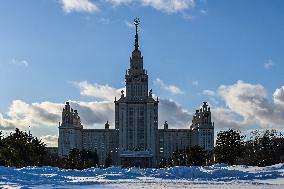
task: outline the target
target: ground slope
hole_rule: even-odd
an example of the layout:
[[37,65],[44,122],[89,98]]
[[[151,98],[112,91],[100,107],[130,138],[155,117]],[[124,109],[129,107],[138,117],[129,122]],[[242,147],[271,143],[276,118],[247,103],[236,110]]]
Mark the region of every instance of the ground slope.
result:
[[117,167],[113,167],[105,169],[91,168],[83,170],[69,170],[50,167],[27,167],[18,169],[10,167],[0,167],[0,187],[3,188],[95,188],[180,188],[260,188],[284,188],[284,164],[278,164],[273,166],[265,167],[239,166],[231,166],[219,164],[217,165],[202,167],[176,167],[160,169],[142,169],[134,168],[124,169]]

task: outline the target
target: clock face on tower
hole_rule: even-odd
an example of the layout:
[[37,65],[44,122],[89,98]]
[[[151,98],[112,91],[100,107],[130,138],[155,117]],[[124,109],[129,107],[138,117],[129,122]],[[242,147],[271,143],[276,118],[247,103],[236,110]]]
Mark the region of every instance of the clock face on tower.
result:
[[138,76],[134,76],[133,80],[135,81],[139,81],[139,80]]

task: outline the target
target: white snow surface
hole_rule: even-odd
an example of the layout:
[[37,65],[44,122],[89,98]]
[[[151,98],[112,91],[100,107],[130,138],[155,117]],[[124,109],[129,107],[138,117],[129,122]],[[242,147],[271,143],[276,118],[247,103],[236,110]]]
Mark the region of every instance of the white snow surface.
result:
[[159,169],[155,169],[149,168],[145,169],[112,167],[106,169],[92,168],[81,170],[71,170],[52,167],[27,167],[23,168],[5,167],[0,167],[0,188],[118,188],[130,188],[134,189],[139,188],[199,188],[222,188],[220,189],[231,188],[233,189],[238,188],[278,188],[284,188],[284,163],[266,167],[258,167],[238,165],[232,166],[221,164],[217,164],[212,166],[199,167],[195,166],[189,167],[175,167]]

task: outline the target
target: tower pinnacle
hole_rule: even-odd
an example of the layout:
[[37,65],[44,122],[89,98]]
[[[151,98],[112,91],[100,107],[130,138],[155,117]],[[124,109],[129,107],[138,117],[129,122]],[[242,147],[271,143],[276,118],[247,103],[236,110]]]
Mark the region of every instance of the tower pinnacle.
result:
[[138,26],[140,23],[140,19],[139,18],[135,18],[134,20],[134,24],[136,28],[135,39],[135,50],[138,50],[139,45],[138,42]]

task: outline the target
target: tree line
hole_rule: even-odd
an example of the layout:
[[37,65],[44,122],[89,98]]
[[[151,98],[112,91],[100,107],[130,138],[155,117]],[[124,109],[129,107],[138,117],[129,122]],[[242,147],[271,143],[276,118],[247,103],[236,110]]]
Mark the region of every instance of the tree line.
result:
[[[60,158],[56,155],[48,154],[46,146],[41,140],[24,131],[20,131],[17,127],[14,132],[11,132],[8,136],[4,136],[0,130],[0,166],[11,166],[15,167],[36,166],[53,166],[62,168],[73,169],[83,169],[91,167],[100,167],[103,165],[99,165],[99,159],[96,149],[95,151],[85,150],[80,151],[77,149],[72,149],[68,157]],[[112,159],[109,153],[106,159],[103,167],[108,167],[112,165]]]
[[[159,165],[159,167],[184,166],[200,166],[211,165],[215,163],[238,164],[256,166],[267,166],[279,163],[284,163],[284,136],[279,132],[275,130],[270,130],[260,131],[256,130],[252,132],[247,136],[243,135],[239,130],[231,129],[217,133],[216,145],[214,151],[205,151],[201,146],[194,146],[190,148],[182,149],[177,149],[170,158],[161,158]],[[17,129],[9,135],[4,137],[0,131],[0,166],[13,166],[17,167],[32,166],[41,166],[45,165],[54,166],[62,168],[75,169],[83,169],[91,167],[108,167],[113,165],[113,161],[109,152],[104,162],[103,166],[99,164],[99,157],[96,151],[72,149],[68,157],[60,158],[56,155],[52,155],[47,153],[46,145],[39,139],[26,132]]]
[[[92,167],[101,168],[105,168],[109,167],[113,165],[113,161],[112,160],[111,155],[109,152],[105,160],[103,165],[101,164],[99,164],[99,158],[96,148],[94,151],[88,150],[81,150],[81,151],[75,148],[71,150],[68,156],[62,158],[58,158],[58,156],[55,157],[56,161],[53,162],[55,163],[50,163],[50,165],[55,166],[62,168],[73,169],[83,169]],[[54,158],[50,158],[51,161]]]
[[202,148],[198,146],[182,150],[176,150],[173,154],[171,158],[166,159],[162,158],[160,163],[160,167],[177,166],[201,166],[210,165],[218,163],[222,163],[232,165],[237,164],[253,166],[267,166],[276,164],[280,163],[284,163],[284,137],[280,131],[274,130],[267,130],[263,131],[255,130],[253,131],[247,136],[241,133],[241,131],[234,129],[229,129],[225,131],[221,131],[217,133],[216,145],[213,151],[206,151]]
[[255,166],[267,166],[279,163],[284,163],[284,139],[283,134],[275,130],[270,130],[260,131],[258,130],[252,131],[248,137],[242,134],[239,130],[230,129],[226,131],[220,131],[217,135],[216,145],[215,150],[215,162],[218,163],[235,164],[239,164]]
[[45,144],[40,140],[36,137],[34,137],[30,134],[26,132],[21,131],[17,128],[14,133],[10,133],[10,135],[6,137],[3,136],[1,131],[0,134],[0,165],[7,166],[23,167],[26,166],[39,166],[44,165],[46,156],[46,151]]
[[203,149],[202,147],[198,146],[192,146],[194,147],[183,149],[176,149],[176,150],[170,158],[161,158],[159,166],[161,168],[165,167],[180,166],[203,166],[207,165],[212,164],[213,156],[213,152],[210,152]]

